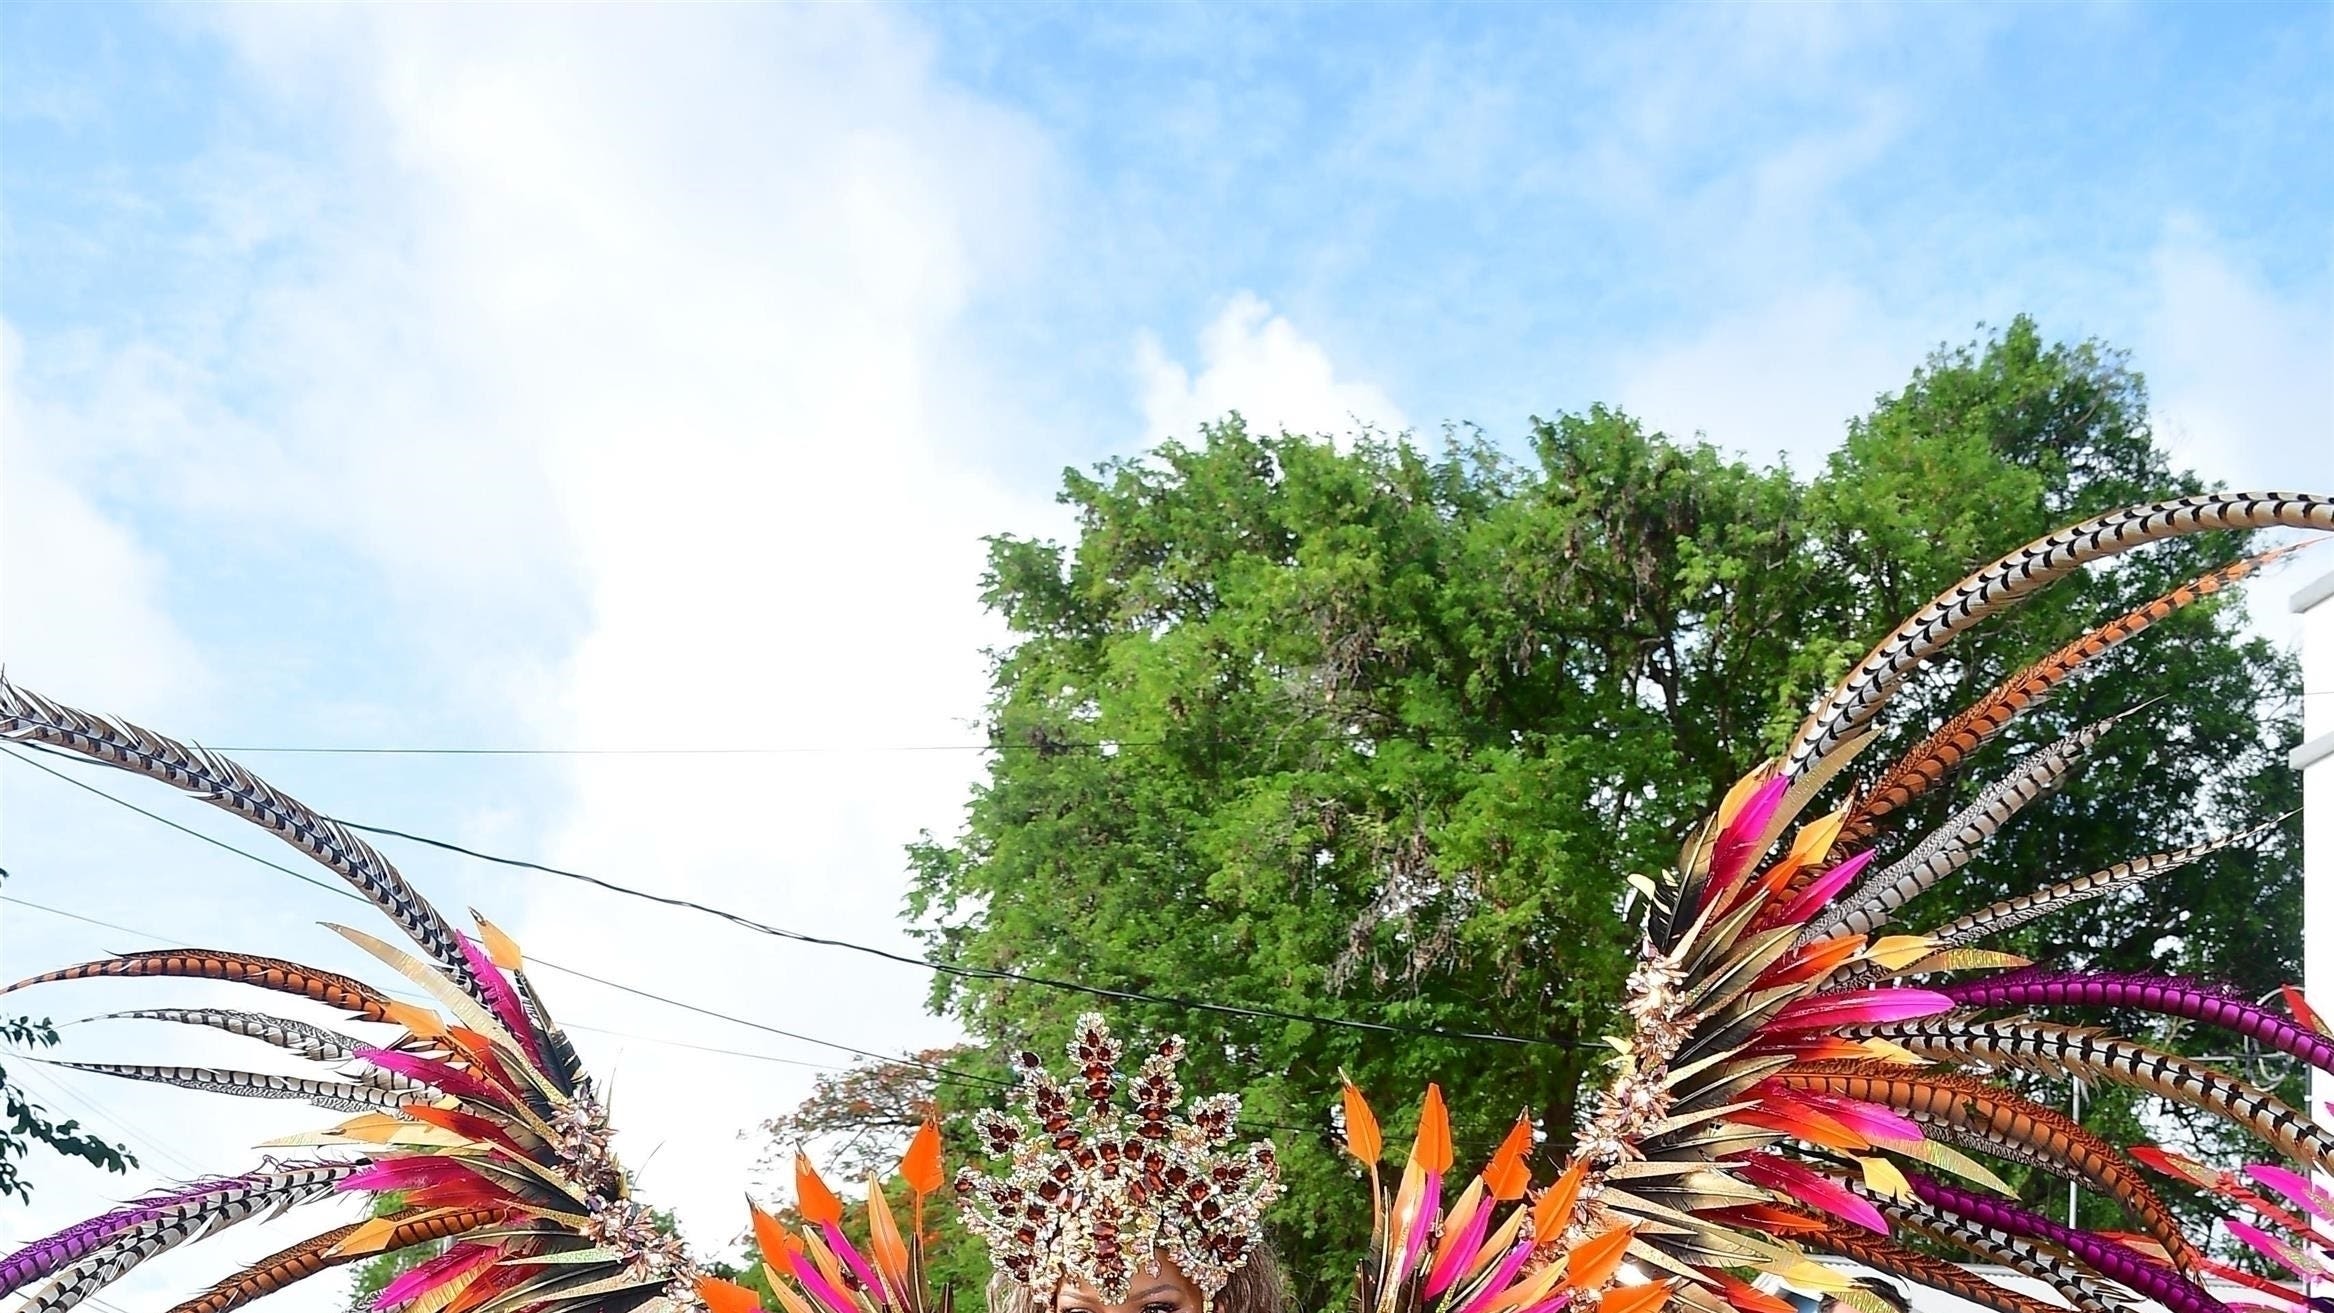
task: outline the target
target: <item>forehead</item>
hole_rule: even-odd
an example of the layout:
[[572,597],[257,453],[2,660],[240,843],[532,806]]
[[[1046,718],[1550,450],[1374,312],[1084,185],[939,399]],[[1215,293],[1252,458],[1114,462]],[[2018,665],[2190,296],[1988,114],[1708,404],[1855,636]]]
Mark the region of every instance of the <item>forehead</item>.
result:
[[[1128,1284],[1128,1299],[1133,1300],[1163,1292],[1197,1295],[1197,1288],[1173,1261],[1163,1254],[1154,1254],[1151,1261],[1137,1267]],[[1061,1300],[1075,1299],[1082,1303],[1105,1304],[1109,1302],[1092,1286],[1074,1277],[1066,1280],[1061,1291]]]

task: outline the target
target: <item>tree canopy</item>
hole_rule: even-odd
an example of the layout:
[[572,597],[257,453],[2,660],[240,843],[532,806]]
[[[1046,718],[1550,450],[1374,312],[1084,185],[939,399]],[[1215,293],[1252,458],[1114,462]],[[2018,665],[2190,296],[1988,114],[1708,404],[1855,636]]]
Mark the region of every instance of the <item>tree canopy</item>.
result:
[[[2118,352],[2051,342],[2023,318],[1967,347],[1939,352],[1861,419],[1820,471],[1759,468],[1604,408],[1534,423],[1519,451],[1455,431],[1433,453],[1401,440],[1254,434],[1235,415],[1185,443],[1064,476],[1075,541],[993,538],[985,598],[1014,636],[994,657],[991,762],[958,836],[915,846],[910,910],[938,961],[1150,994],[1381,1024],[1401,1033],[1130,1001],[1107,1007],[1121,1033],[1178,1031],[1191,1041],[1191,1085],[1241,1091],[1254,1123],[1274,1127],[1292,1192],[1275,1213],[1276,1237],[1308,1307],[1333,1296],[1368,1223],[1329,1130],[1341,1070],[1390,1110],[1437,1080],[1451,1096],[1463,1152],[1479,1153],[1526,1107],[1557,1155],[1570,1145],[1577,1102],[1595,1082],[1636,936],[1622,913],[1623,876],[1672,861],[1687,826],[1785,738],[1813,695],[1893,623],[1974,566],[2068,521],[2117,504],[2199,490],[2151,438],[2144,383]],[[2174,616],[2053,699],[1904,821],[1921,834],[2024,749],[2093,719],[2160,699],[2111,735],[2073,785],[2026,816],[1930,902],[1954,908],[2290,810],[2299,794],[2278,749],[2296,736],[2293,663],[2240,631],[2241,608],[2224,596]],[[2262,844],[2181,870],[2130,896],[2035,923],[2008,947],[2064,961],[2215,976],[2258,994],[2298,973],[2296,835],[2289,825]],[[1919,733],[2022,662],[2244,549],[2226,534],[2180,540],[2063,584],[1957,644],[1896,713],[1896,737]],[[940,976],[932,998],[986,1047],[956,1065],[994,1078],[1009,1046],[1054,1053],[1092,998],[1009,979]],[[923,1091],[953,1109],[991,1101],[987,1087],[940,1082]],[[1437,1037],[1492,1030],[1526,1044]]]

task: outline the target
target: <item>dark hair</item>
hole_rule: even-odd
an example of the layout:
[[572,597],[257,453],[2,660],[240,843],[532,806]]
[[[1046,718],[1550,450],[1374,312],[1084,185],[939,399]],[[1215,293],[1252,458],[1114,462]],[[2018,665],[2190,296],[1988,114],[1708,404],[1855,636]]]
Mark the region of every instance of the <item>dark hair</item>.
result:
[[[1288,1313],[1290,1301],[1286,1282],[1270,1247],[1261,1245],[1252,1251],[1248,1261],[1232,1273],[1226,1284],[1212,1299],[1212,1313]],[[987,1313],[1052,1313],[1028,1288],[999,1271],[991,1280],[987,1294]]]

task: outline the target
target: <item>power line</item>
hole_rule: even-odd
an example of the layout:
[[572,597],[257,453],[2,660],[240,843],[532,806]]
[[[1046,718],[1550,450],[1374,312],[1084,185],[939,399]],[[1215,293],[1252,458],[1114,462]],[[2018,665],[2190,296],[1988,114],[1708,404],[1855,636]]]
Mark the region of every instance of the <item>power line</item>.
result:
[[718,907],[621,884],[603,878],[527,860],[490,854],[426,836],[334,817],[336,823],[368,833],[399,838],[495,864],[530,870],[576,881],[634,898],[709,915],[753,932],[790,941],[857,952],[891,962],[968,979],[1009,981],[1127,1002],[1140,1002],[1256,1019],[1270,1019],[1420,1037],[1568,1048],[1555,1042],[1490,1032],[1456,1031],[1297,1012],[1266,1007],[1218,1003],[1186,997],[1115,988],[999,968],[971,967],[903,954],[877,947],[776,926]]
[[[780,927],[715,906],[640,889],[595,876],[528,860],[491,854],[432,837],[330,816],[337,823],[366,833],[399,838],[495,864],[552,875],[657,904],[698,912],[765,936],[860,953],[887,961],[966,979],[1007,981],[1124,1002],[1143,1003],[1251,1019],[1276,1020],[1413,1037],[1569,1049],[1577,1047],[1551,1040],[1485,1031],[1461,1031],[1307,1013],[1268,1007],[1233,1004],[1098,985],[1000,968],[964,966],[900,953],[870,945]],[[367,901],[355,892],[257,856],[161,816],[11,750],[10,755],[79,787],[221,848],[359,901]],[[74,761],[79,759],[35,745],[27,745]]]
[[[989,1091],[1015,1088],[1015,1082],[827,1041],[683,1001],[537,958],[535,964],[654,1002],[734,1024],[848,1052],[867,1059],[917,1070],[932,1079],[935,1085]],[[726,1056],[840,1072],[851,1068],[779,1056],[573,1024],[572,1029]],[[148,931],[56,908],[10,895],[0,895],[0,901],[159,942],[169,942],[167,938]],[[1323,1128],[1242,1119],[1240,1125],[1249,1130],[1274,1130],[1307,1135],[1318,1134]]]
[[1281,735],[1243,737],[1197,734],[1180,738],[1159,737],[1074,740],[1045,735],[1025,741],[1000,740],[954,743],[841,743],[757,746],[701,746],[657,745],[622,747],[451,745],[302,745],[268,744],[224,746],[206,749],[228,755],[421,756],[514,757],[746,757],[1011,752],[1033,752],[1044,755],[1081,751],[1115,752],[1127,748],[1167,747],[1201,743],[1219,746],[1297,745],[1372,742],[1381,737],[1436,740],[1479,738],[1479,732],[1404,727],[1382,736],[1347,734]]
[[[565,1029],[633,1041],[830,1072],[850,1070],[845,1066],[777,1055],[712,1046],[577,1023],[565,1023]],[[11,895],[0,895],[0,902],[131,935],[159,944],[168,944],[171,940],[156,933],[85,915]],[[426,996],[407,990],[394,989],[384,991],[394,996],[425,1004],[433,1003]]]

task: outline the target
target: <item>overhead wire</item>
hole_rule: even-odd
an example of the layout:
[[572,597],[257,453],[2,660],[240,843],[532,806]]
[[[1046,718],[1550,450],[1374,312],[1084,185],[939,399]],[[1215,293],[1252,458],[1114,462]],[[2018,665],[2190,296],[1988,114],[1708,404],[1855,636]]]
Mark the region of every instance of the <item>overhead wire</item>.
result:
[[[522,757],[727,757],[906,754],[969,752],[1033,752],[1043,755],[1077,751],[1115,752],[1121,749],[1176,746],[1201,742],[1212,746],[1272,744],[1299,745],[1366,742],[1366,737],[1347,733],[1242,737],[1201,734],[1185,737],[1112,738],[1084,740],[1043,738],[1032,741],[991,740],[982,742],[873,744],[863,743],[735,746],[650,745],[619,747],[448,745],[310,745],[264,744],[205,747],[211,751],[232,755],[419,756]],[[1480,738],[1479,732],[1403,727],[1394,736],[1412,739],[1444,740]]]
[[[860,953],[886,961],[965,979],[1006,981],[1124,1002],[1141,1003],[1258,1020],[1274,1020],[1413,1037],[1563,1049],[1578,1047],[1560,1041],[1488,1031],[1457,1030],[1303,1012],[1255,1005],[1237,1004],[1093,984],[1001,968],[968,966],[904,954],[872,945],[794,930],[701,902],[656,893],[596,876],[529,860],[493,854],[413,832],[336,817],[326,819],[365,833],[398,838],[494,864],[552,875],[644,901],[704,914],[767,937]],[[220,847],[362,902],[362,895],[277,863],[271,862],[133,804],[103,790],[10,750],[8,754],[81,788]],[[76,758],[36,744],[24,744],[50,755]]]
[[[534,957],[535,964],[654,1002],[734,1024],[852,1053],[871,1060],[915,1070],[927,1076],[937,1086],[992,1091],[1014,1089],[1015,1082],[812,1037],[642,989]],[[838,1072],[850,1071],[850,1067],[569,1023],[568,1029],[725,1056]],[[11,895],[0,894],[0,901],[167,944],[168,939],[154,932],[61,909]],[[1273,1130],[1310,1135],[1322,1133],[1323,1128],[1242,1118],[1240,1125],[1252,1130]]]

